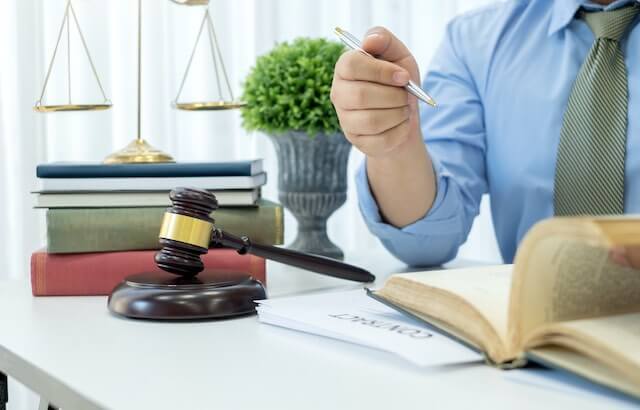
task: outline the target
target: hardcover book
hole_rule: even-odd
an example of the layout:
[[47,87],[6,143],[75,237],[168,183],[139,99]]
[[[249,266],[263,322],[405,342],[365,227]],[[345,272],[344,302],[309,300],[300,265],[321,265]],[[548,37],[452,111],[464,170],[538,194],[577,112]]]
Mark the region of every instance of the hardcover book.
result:
[[[170,206],[169,191],[84,191],[70,192],[37,192],[35,208],[94,208],[151,207]],[[217,198],[219,206],[223,207],[236,206],[251,206],[255,205],[260,196],[260,188],[245,190],[233,190],[211,191]]]
[[381,289],[372,293],[373,297],[426,322],[473,348],[483,352],[491,363],[505,367],[521,366],[528,360],[562,368],[626,393],[640,398],[640,270],[640,219],[628,217],[557,218],[541,222],[528,233],[519,248],[513,265],[454,270],[432,271],[392,275]]
[[[152,207],[148,208],[96,208],[74,209],[50,209],[46,211],[47,247],[49,253],[74,253],[153,249],[159,249],[158,235],[166,207]],[[278,204],[261,199],[256,207],[238,207],[220,208],[212,214],[217,227],[234,234],[249,236],[254,242],[269,245],[281,245],[284,240],[284,227],[283,208]]]
[[[154,263],[155,251],[136,251],[57,255],[49,254],[44,251],[39,251],[32,254],[31,259],[31,278],[32,292],[34,296],[82,296],[109,295],[115,286],[128,276],[139,273],[161,271]],[[242,275],[248,274],[266,285],[265,259],[252,255],[240,255],[235,250],[227,249],[213,249],[201,258],[207,270],[219,272],[227,277],[235,273]]]
[[263,162],[261,158],[253,160],[246,160],[223,162],[189,162],[167,163],[135,164],[114,164],[67,162],[60,162],[38,165],[36,169],[37,178],[132,178],[155,177],[175,177],[250,176],[255,175],[263,172]]
[[261,173],[251,176],[208,176],[186,177],[148,177],[88,178],[39,178],[39,190],[55,192],[82,191],[115,191],[119,190],[154,191],[170,190],[180,186],[189,186],[209,190],[244,189],[253,189],[264,185],[267,180],[266,173]]

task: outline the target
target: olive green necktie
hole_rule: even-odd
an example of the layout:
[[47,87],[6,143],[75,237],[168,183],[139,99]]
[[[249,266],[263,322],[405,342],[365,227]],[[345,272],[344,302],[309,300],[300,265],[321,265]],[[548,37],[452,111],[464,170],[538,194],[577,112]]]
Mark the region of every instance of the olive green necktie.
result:
[[634,5],[610,11],[600,12],[580,13],[595,35],[596,39],[575,81],[564,116],[557,156],[554,192],[554,209],[556,215],[586,215],[619,214],[624,213],[624,181],[628,91],[626,67],[619,40],[629,31],[631,22],[640,11],[640,7]]

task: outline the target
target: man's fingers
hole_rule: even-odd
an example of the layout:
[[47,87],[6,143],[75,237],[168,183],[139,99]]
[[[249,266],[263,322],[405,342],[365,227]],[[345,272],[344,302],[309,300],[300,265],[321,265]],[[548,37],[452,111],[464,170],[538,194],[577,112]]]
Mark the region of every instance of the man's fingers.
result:
[[340,123],[343,131],[350,134],[379,135],[395,127],[410,118],[410,109],[407,104],[406,106],[397,108],[377,110],[370,110],[372,109],[350,111],[344,112],[340,118]]
[[347,80],[367,81],[396,86],[400,87],[406,85],[410,78],[409,72],[403,68],[387,61],[374,59],[357,51],[350,51],[343,54],[339,59],[335,68],[335,74],[341,78]]
[[374,135],[358,135],[346,134],[351,143],[368,156],[372,156],[373,157],[385,155],[404,142],[409,134],[410,130],[410,120],[406,120],[390,129],[382,133]]
[[411,56],[411,54],[407,47],[392,33],[384,27],[374,27],[369,29],[363,41],[363,49],[369,53],[377,57],[390,62],[397,62]]
[[409,104],[409,95],[407,91],[401,88],[360,81],[346,81],[335,78],[331,93],[331,99],[336,108],[343,110],[378,109],[402,107]]

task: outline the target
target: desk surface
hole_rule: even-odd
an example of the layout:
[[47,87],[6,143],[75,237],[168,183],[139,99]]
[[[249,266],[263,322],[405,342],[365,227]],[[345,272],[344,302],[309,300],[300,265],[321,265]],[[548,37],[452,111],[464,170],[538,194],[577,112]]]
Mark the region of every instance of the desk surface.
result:
[[[538,386],[509,379],[504,372],[479,363],[435,368],[419,368],[389,354],[342,342],[261,324],[253,317],[217,322],[163,323],[126,320],[108,314],[105,297],[74,297],[32,298],[26,281],[0,282],[0,368],[65,410],[79,408],[152,409],[316,409],[351,408],[369,409],[436,408],[577,408],[586,409],[625,404],[603,396],[569,394],[561,389],[544,389]],[[273,297],[318,290],[347,289],[356,285],[273,264],[269,265],[269,296]],[[388,257],[352,259],[370,268],[383,280],[385,273],[401,270],[402,266]]]

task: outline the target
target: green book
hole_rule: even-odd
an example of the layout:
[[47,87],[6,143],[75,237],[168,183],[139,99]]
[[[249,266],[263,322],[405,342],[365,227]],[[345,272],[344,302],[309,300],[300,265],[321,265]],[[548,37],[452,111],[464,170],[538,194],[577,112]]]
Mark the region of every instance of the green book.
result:
[[[166,207],[149,207],[147,208],[93,208],[71,209],[49,209],[46,214],[47,226],[47,247],[49,253],[78,253],[154,249],[159,249],[158,235]],[[219,208],[212,214],[217,227],[234,234],[247,236],[255,242],[270,245],[281,245],[284,240],[283,210],[281,205],[261,199],[256,207],[239,207]]]

